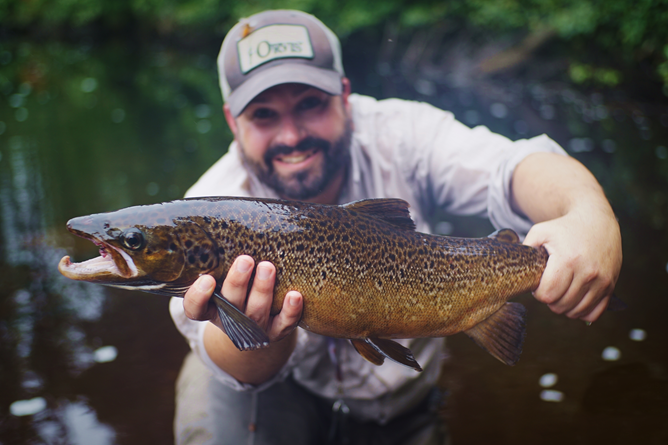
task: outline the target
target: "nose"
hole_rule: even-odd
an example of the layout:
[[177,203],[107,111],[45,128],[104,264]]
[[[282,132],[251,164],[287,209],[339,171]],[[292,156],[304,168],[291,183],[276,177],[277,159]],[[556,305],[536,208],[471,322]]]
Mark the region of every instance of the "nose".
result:
[[275,139],[275,144],[286,145],[292,147],[296,146],[301,141],[304,136],[304,130],[300,123],[291,116],[285,116],[281,121],[280,129]]

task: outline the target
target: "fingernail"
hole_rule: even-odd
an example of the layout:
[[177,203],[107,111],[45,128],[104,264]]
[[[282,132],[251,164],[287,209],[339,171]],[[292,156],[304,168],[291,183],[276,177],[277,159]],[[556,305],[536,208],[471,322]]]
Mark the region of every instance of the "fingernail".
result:
[[211,290],[211,285],[210,280],[199,280],[197,286],[198,284],[198,289],[203,292],[207,292]]
[[264,264],[259,264],[257,270],[257,277],[262,280],[268,280],[271,274],[271,270],[269,266]]
[[297,295],[295,294],[291,294],[289,295],[288,296],[288,302],[290,306],[295,307],[299,305],[299,299]]
[[237,262],[236,268],[238,272],[242,273],[246,273],[247,272],[251,269],[252,265],[251,261],[249,261],[246,259],[238,259]]

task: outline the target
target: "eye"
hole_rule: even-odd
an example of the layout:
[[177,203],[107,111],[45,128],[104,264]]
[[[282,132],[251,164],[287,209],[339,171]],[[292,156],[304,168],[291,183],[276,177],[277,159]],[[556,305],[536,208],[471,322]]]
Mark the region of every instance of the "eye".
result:
[[306,98],[299,103],[298,108],[302,111],[309,110],[315,108],[316,108],[322,104],[323,102],[324,101],[317,97],[312,96]]
[[144,245],[144,237],[141,231],[135,228],[131,228],[124,232],[122,238],[122,242],[124,246],[131,250],[137,250],[141,249]]
[[257,108],[257,109],[253,111],[252,115],[254,119],[265,120],[265,119],[269,119],[275,116],[276,112],[275,111],[268,108],[263,107],[261,108]]

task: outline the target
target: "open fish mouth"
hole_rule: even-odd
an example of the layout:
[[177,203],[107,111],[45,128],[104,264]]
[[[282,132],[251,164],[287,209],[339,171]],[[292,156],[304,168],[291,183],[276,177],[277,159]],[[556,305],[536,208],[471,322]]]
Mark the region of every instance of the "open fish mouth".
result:
[[124,251],[114,246],[84,234],[75,232],[79,236],[93,242],[99,249],[100,255],[91,259],[78,263],[72,262],[69,256],[63,257],[58,266],[59,271],[65,276],[71,279],[83,281],[97,281],[102,282],[115,280],[113,278],[122,279],[134,278],[138,275],[138,271],[131,257]]

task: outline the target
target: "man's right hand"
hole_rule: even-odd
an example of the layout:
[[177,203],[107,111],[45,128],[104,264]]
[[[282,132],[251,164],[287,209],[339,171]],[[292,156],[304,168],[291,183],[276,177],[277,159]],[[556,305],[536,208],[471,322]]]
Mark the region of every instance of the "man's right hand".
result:
[[[296,291],[288,292],[284,301],[282,310],[274,316],[270,315],[276,271],[272,263],[265,261],[258,264],[256,273],[250,292],[246,298],[248,284],[252,274],[254,262],[250,256],[243,255],[237,258],[230,269],[222,287],[222,294],[226,299],[258,324],[267,334],[272,342],[280,340],[290,333],[298,324],[301,317],[302,307],[302,295]],[[222,326],[216,308],[209,302],[216,284],[215,280],[209,275],[202,275],[191,287],[184,297],[184,309],[187,317],[194,320],[209,320],[222,330]]]
[[[204,341],[208,355],[218,366],[240,381],[249,383],[258,384],[272,377],[285,363],[294,349],[296,337],[296,328],[301,318],[303,306],[303,297],[298,291],[291,291],[286,294],[281,311],[275,315],[270,314],[273,298],[276,271],[273,264],[265,261],[258,264],[250,292],[248,288],[254,265],[254,261],[250,256],[242,255],[235,260],[222,286],[222,294],[225,298],[257,323],[268,335],[271,343],[268,348],[243,352],[238,350],[224,333],[216,308],[209,303],[216,285],[214,278],[209,275],[203,275],[193,284],[184,296],[184,309],[187,317],[194,320],[209,320],[220,329],[206,329]],[[279,341],[289,336],[293,341]]]

